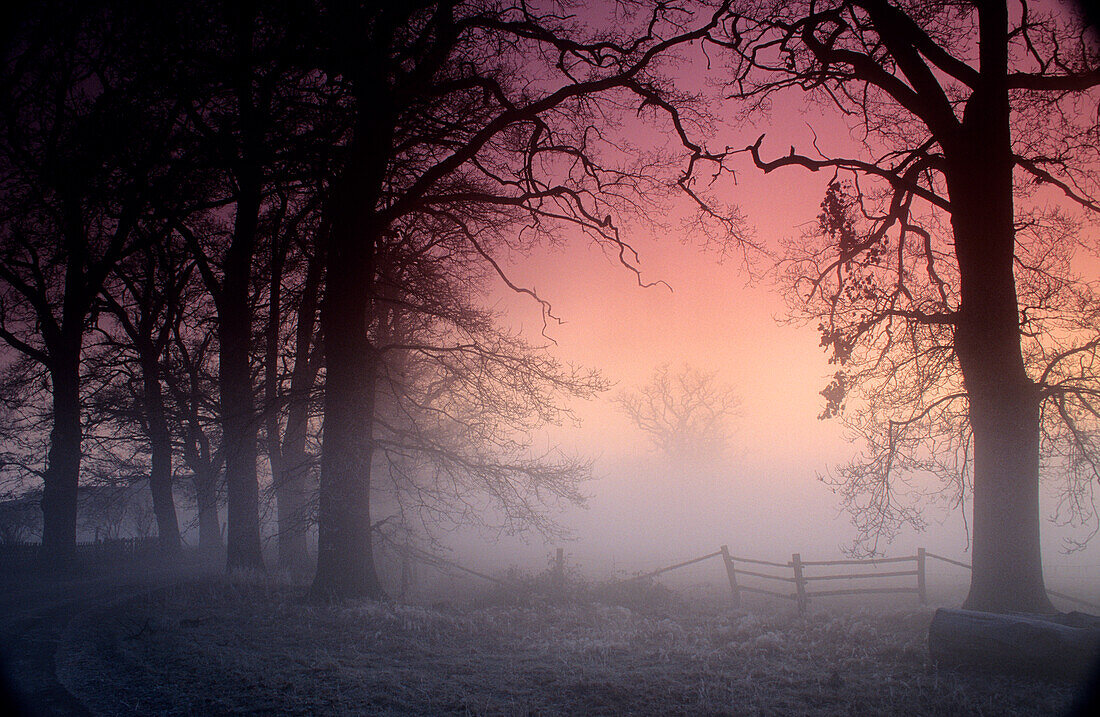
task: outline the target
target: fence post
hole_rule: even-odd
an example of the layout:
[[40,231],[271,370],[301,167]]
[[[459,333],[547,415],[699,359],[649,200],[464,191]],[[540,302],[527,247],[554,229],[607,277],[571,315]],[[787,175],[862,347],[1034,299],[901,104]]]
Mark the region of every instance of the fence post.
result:
[[921,605],[927,605],[926,582],[926,574],[925,570],[926,562],[926,550],[922,547],[917,550],[917,577],[919,601]]
[[564,549],[559,546],[556,551],[552,577],[552,588],[558,598],[564,595],[565,578],[564,563]]
[[793,553],[790,565],[793,569],[796,589],[796,594],[799,613],[804,614],[807,607],[807,598],[803,573],[803,567],[799,553]]
[[741,606],[741,602],[739,590],[736,577],[736,572],[733,560],[730,555],[727,545],[721,545],[721,551],[731,590],[733,607],[738,608]]

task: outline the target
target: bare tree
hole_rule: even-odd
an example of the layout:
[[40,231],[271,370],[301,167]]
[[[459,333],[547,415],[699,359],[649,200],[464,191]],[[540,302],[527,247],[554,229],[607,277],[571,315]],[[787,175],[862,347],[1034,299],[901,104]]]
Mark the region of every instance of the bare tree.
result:
[[224,547],[219,509],[224,461],[224,450],[218,417],[216,355],[216,344],[208,305],[203,292],[191,292],[192,304],[180,317],[173,328],[173,335],[163,376],[168,390],[167,411],[184,465],[190,471],[196,504],[200,547],[214,549]]
[[318,411],[317,390],[323,362],[323,343],[318,327],[318,312],[323,285],[324,241],[316,236],[321,230],[316,199],[323,195],[319,187],[304,203],[284,218],[285,226],[270,242],[270,263],[264,365],[265,447],[271,466],[277,513],[278,560],[281,567],[297,572],[303,572],[308,564],[307,531],[313,521],[316,487],[313,479],[316,458],[309,448]]
[[[0,172],[3,184],[0,214],[0,337],[11,348],[45,368],[49,383],[52,423],[43,477],[43,553],[49,561],[69,563],[75,552],[77,497],[83,437],[81,367],[85,335],[93,320],[100,290],[113,268],[135,245],[137,227],[162,197],[168,183],[166,158],[172,149],[177,108],[165,98],[154,77],[160,65],[132,21],[99,2],[74,6],[46,2],[25,15],[20,26],[10,29],[0,70]],[[109,25],[116,42],[101,41]]]
[[378,380],[374,421],[375,457],[378,475],[372,486],[380,513],[417,536],[431,540],[441,530],[470,525],[498,533],[533,531],[552,537],[562,533],[547,509],[558,502],[581,503],[580,484],[590,475],[590,462],[554,451],[536,452],[532,445],[532,432],[545,425],[570,420],[573,415],[563,405],[566,398],[590,398],[608,386],[597,372],[559,363],[546,351],[500,328],[500,316],[481,306],[495,277],[463,233],[444,221],[429,223],[420,220],[402,225],[398,241],[390,243],[380,279],[382,313],[372,335],[383,358]]
[[173,494],[173,443],[164,395],[163,366],[170,343],[183,311],[182,300],[185,289],[190,282],[193,265],[178,242],[173,242],[170,229],[162,228],[161,234],[145,244],[142,250],[119,264],[101,292],[107,316],[112,317],[118,329],[109,363],[115,365],[100,364],[103,370],[117,370],[118,362],[130,362],[136,366],[136,375],[124,372],[128,385],[97,399],[96,404],[140,428],[149,447],[149,482],[160,544],[169,553],[180,548],[179,528]]
[[740,402],[733,388],[720,384],[716,372],[705,372],[686,364],[674,371],[666,364],[657,368],[647,382],[635,390],[623,390],[615,398],[615,402],[637,428],[643,432],[655,448],[671,457],[707,456],[719,455],[728,450],[733,428],[732,420],[737,414]]
[[660,4],[636,26],[579,42],[571,22],[548,7],[543,11],[528,4],[446,0],[421,3],[384,2],[367,7],[351,3],[302,3],[297,25],[318,71],[345,84],[355,112],[342,169],[333,183],[326,207],[331,222],[322,321],[327,361],[319,505],[319,563],[313,586],[314,595],[377,595],[381,591],[371,558],[370,483],[377,381],[382,367],[381,354],[367,330],[377,320],[379,257],[401,220],[419,215],[446,219],[465,234],[478,256],[499,270],[488,242],[473,207],[521,208],[530,218],[528,226],[536,236],[564,220],[628,256],[609,215],[617,197],[631,196],[643,179],[639,172],[607,170],[596,151],[604,142],[601,132],[587,120],[591,98],[644,76],[651,62],[666,51],[703,36],[717,22],[714,13],[698,21],[699,28],[683,29],[680,9]]
[[343,117],[336,87],[325,76],[297,62],[295,28],[278,4],[211,2],[176,9],[182,29],[172,51],[182,66],[174,80],[187,112],[194,148],[185,160],[204,169],[209,179],[206,201],[174,226],[192,248],[198,272],[212,300],[218,335],[218,395],[228,512],[227,567],[261,567],[258,460],[260,428],[265,424],[254,367],[261,363],[264,347],[253,342],[266,286],[264,248],[284,226],[283,214],[300,199],[306,181],[310,191],[339,153],[340,131],[331,127],[328,119]]
[[[861,528],[875,534],[920,517],[898,502],[905,475],[928,470],[950,480],[960,497],[973,487],[973,576],[966,607],[985,610],[1050,611],[1040,557],[1039,471],[1043,445],[1072,447],[1072,473],[1094,479],[1097,400],[1095,294],[1069,272],[1068,257],[1080,239],[1066,220],[1075,214],[1091,222],[1097,213],[1099,127],[1093,109],[1100,80],[1099,49],[1079,18],[1037,10],[1031,3],[969,2],[950,4],[872,0],[770,3],[729,16],[722,38],[733,66],[728,88],[739,99],[761,106],[783,91],[802,94],[849,117],[866,141],[852,156],[829,156],[822,137],[811,154],[791,150],[770,160],[762,137],[745,150],[764,173],[791,167],[835,174],[823,204],[820,226],[808,242],[790,247],[785,264],[797,313],[818,323],[823,343],[841,370],[825,392],[827,416],[839,412],[856,386],[865,399],[853,424],[870,442],[866,458],[840,471],[839,482]],[[1041,209],[1062,200],[1060,214]]]

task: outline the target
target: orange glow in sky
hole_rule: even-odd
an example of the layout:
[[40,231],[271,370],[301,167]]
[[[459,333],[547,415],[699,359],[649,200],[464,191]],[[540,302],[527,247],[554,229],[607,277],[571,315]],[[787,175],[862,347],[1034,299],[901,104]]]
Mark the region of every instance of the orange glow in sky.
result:
[[[837,367],[829,365],[814,327],[782,325],[785,307],[779,288],[766,279],[749,286],[738,253],[724,258],[677,231],[675,219],[669,232],[630,227],[623,236],[638,252],[643,280],[667,282],[669,286],[639,287],[635,276],[602,249],[579,237],[513,260],[508,272],[514,282],[536,290],[565,322],[548,328],[557,358],[599,369],[618,385],[601,399],[576,405],[581,425],[552,430],[543,444],[598,457],[588,511],[568,510],[563,519],[580,540],[571,550],[607,568],[637,569],[727,542],[759,557],[776,558],[801,550],[805,554],[833,556],[852,541],[853,531],[831,491],[816,478],[857,451],[837,421],[818,420],[824,401],[819,393]],[[686,363],[717,374],[742,397],[733,457],[720,466],[671,466],[661,460],[610,401],[617,389],[638,387],[659,365]],[[830,174],[788,169],[764,176],[742,156],[728,200],[740,208],[763,246],[774,248],[815,220]],[[767,125],[723,128],[713,146],[745,147],[766,131],[765,156],[810,149],[815,138],[824,152],[849,153],[854,144],[844,123],[798,103],[776,104]],[[961,514],[946,510],[928,515],[930,526],[925,534],[904,533],[886,552],[897,555],[920,545],[952,555],[965,555],[968,543]],[[537,340],[542,324],[538,306],[503,289],[494,298],[512,326]],[[1044,521],[1044,545],[1053,562],[1099,562],[1100,545],[1068,557],[1057,554],[1063,533]],[[535,556],[544,550],[540,544],[530,547]]]

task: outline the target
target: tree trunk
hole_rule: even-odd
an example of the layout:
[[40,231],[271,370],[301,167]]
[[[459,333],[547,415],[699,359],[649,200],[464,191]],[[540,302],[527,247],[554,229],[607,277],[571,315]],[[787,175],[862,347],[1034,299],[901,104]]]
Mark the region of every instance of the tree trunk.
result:
[[218,513],[217,488],[217,478],[216,471],[212,468],[208,470],[196,470],[194,474],[194,485],[196,496],[199,532],[199,547],[209,549],[221,549],[223,545],[221,531],[221,525]]
[[297,575],[308,570],[309,561],[306,537],[308,528],[307,459],[305,448],[309,398],[317,372],[310,370],[310,351],[313,341],[320,265],[316,257],[310,261],[305,290],[296,318],[297,331],[285,433],[280,431],[278,406],[280,389],[278,369],[282,308],[281,304],[283,273],[288,245],[279,246],[273,241],[269,291],[270,303],[266,339],[265,366],[266,444],[272,471],[277,506],[278,558],[281,567]]
[[[333,188],[330,206],[331,228],[326,257],[326,290],[321,312],[326,368],[318,523],[318,565],[311,592],[314,599],[385,597],[373,561],[370,511],[372,436],[378,356],[369,338],[376,267],[376,243],[382,235],[375,209],[385,173],[393,136],[392,113],[386,111],[386,92],[383,85],[370,92],[360,85],[358,123],[345,170]],[[382,82],[383,78],[371,77],[371,81]]]
[[982,83],[967,102],[961,135],[945,146],[952,223],[960,274],[960,308],[954,341],[967,393],[974,448],[973,565],[971,589],[964,608],[989,612],[1054,612],[1043,583],[1039,533],[1039,398],[1037,388],[1026,372],[1022,355],[1014,271],[1015,238],[1012,185],[1013,162],[1007,85],[1007,12],[1002,4],[992,3],[982,7],[980,23]]
[[184,462],[191,471],[197,509],[200,547],[208,549],[223,548],[220,519],[218,513],[218,488],[219,474],[223,462],[221,449],[212,452],[210,442],[204,431],[200,410],[204,398],[199,365],[203,360],[193,361],[177,334],[184,376],[169,377],[167,384],[181,411],[180,419],[182,431],[182,455]]
[[52,390],[53,424],[50,437],[41,503],[43,518],[42,549],[44,562],[51,567],[64,568],[71,566],[75,558],[78,503],[78,488],[82,437],[79,389],[79,341],[76,350],[54,353],[54,363],[50,371]]
[[278,547],[280,567],[296,574],[307,572],[310,563],[307,542],[307,535],[310,522],[310,489],[308,483],[308,457],[304,449],[299,450],[289,447],[284,447],[276,491],[279,536]]
[[259,182],[241,181],[234,235],[223,263],[223,279],[218,309],[220,350],[219,363],[220,416],[224,449],[227,498],[227,569],[250,568],[263,569],[259,516],[259,492],[257,472],[258,448],[258,425],[250,364],[252,316],[249,300],[251,270],[260,204]]
[[[283,474],[283,488],[279,495],[280,545],[280,559],[284,567],[297,571],[309,564],[306,535],[311,521],[310,509],[314,490],[309,480],[310,457],[306,450],[311,397],[320,367],[321,341],[317,335],[317,309],[324,269],[324,252],[319,250],[310,258],[302,298],[297,310],[295,352],[288,401],[287,421],[282,444]],[[285,550],[281,539],[286,536]],[[285,499],[286,511],[282,508]]]
[[311,592],[315,599],[367,597],[378,598],[384,595],[374,567],[369,507],[376,359],[368,339],[369,283],[362,280],[373,273],[372,259],[356,232],[350,230],[344,237],[346,246],[330,245],[326,297],[321,311],[325,335],[326,371],[318,525],[318,565]]
[[162,549],[169,554],[178,553],[181,545],[178,521],[172,487],[172,442],[163,402],[157,358],[147,356],[142,365],[146,418],[148,426],[151,450],[150,485],[153,509],[158,529],[158,540]]

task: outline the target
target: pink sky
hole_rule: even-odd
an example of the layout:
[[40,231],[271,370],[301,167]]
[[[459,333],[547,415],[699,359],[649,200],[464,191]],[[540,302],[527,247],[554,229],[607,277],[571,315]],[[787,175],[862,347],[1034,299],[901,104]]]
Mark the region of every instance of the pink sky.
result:
[[[800,550],[807,555],[834,556],[854,535],[834,496],[815,477],[855,453],[838,422],[817,420],[824,401],[819,394],[836,368],[828,364],[814,328],[778,324],[786,310],[777,287],[766,281],[749,286],[737,254],[725,260],[676,231],[655,233],[642,227],[624,235],[640,255],[640,268],[646,281],[664,280],[672,287],[639,288],[634,276],[596,246],[579,238],[514,261],[509,270],[512,279],[539,292],[566,323],[549,327],[558,358],[598,368],[619,385],[602,399],[576,406],[583,424],[552,431],[540,440],[599,457],[588,512],[569,511],[563,521],[576,530],[579,541],[569,550],[607,567],[638,568],[659,560],[740,541],[759,557],[781,557]],[[706,479],[694,480],[687,471],[664,479],[649,472],[661,462],[609,401],[617,388],[636,386],[665,362],[716,370],[743,398],[734,457],[726,467],[706,469]],[[829,174],[787,169],[765,176],[742,158],[728,199],[741,209],[763,245],[773,248],[816,218]],[[712,146],[744,147],[766,131],[765,155],[785,154],[791,145],[809,152],[815,132],[823,152],[849,153],[854,145],[844,124],[796,102],[776,104],[768,122],[749,127],[724,127]],[[961,515],[957,512],[930,513],[931,526],[926,534],[905,533],[888,552],[899,555],[921,544],[949,555],[964,556],[967,543]],[[496,298],[512,326],[537,338],[541,324],[538,307],[503,290]],[[1100,561],[1098,545],[1068,558],[1057,553],[1063,533],[1044,522],[1044,540],[1049,562],[1097,565]],[[524,552],[538,555],[544,548],[537,541]]]

